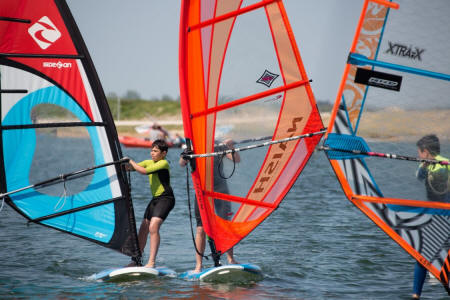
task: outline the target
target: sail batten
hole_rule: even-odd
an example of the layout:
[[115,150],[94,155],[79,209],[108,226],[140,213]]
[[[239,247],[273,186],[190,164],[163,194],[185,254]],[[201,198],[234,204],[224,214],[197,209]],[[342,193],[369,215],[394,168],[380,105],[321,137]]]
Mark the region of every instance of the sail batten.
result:
[[49,215],[41,216],[41,217],[29,220],[29,222],[33,222],[36,223],[48,220],[54,218],[81,211],[95,207],[96,207],[114,202],[123,200],[127,200],[126,199],[125,197],[118,197],[120,198],[115,198],[107,200],[84,206],[75,208],[62,212]]
[[76,127],[97,126],[106,126],[106,123],[102,122],[72,122],[58,123],[54,122],[56,123],[39,123],[35,124],[13,125],[3,125],[2,124],[1,129],[6,130],[23,129],[40,128],[49,128],[70,127]]
[[269,90],[262,92],[258,94],[248,96],[244,98],[233,100],[221,105],[207,109],[207,110],[194,113],[191,117],[193,118],[213,113],[228,109],[239,105],[254,101],[260,100],[264,101],[264,97],[270,96],[278,93],[286,91],[309,83],[309,79],[295,82]]
[[15,18],[4,17],[0,16],[0,21],[14,22],[23,23],[31,23],[31,20],[27,19],[23,19]]
[[450,74],[439,73],[427,70],[414,68],[410,67],[381,61],[373,60],[367,58],[361,55],[357,54],[350,54],[349,58],[349,62],[355,65],[366,64],[374,66],[383,67],[388,69],[402,71],[423,76],[433,78],[450,81]]
[[213,192],[208,191],[204,191],[205,195],[205,196],[209,196],[213,197],[217,199],[226,200],[243,204],[250,204],[256,206],[272,208],[276,208],[276,205],[269,203],[258,201],[253,201],[247,198],[237,197],[231,195]]
[[258,3],[253,4],[241,9],[236,10],[216,17],[191,26],[188,29],[189,31],[199,29],[213,24],[216,23],[224,21],[228,19],[236,17],[243,14],[262,7],[277,1],[280,1],[278,0],[265,0]]
[[3,94],[12,93],[19,93],[24,94],[29,92],[27,90],[19,89],[2,89],[1,91],[0,89],[0,94],[5,93]]
[[23,58],[47,58],[74,59],[83,59],[84,57],[85,56],[79,55],[73,55],[53,54],[36,54],[16,53],[0,53],[0,57],[4,57]]

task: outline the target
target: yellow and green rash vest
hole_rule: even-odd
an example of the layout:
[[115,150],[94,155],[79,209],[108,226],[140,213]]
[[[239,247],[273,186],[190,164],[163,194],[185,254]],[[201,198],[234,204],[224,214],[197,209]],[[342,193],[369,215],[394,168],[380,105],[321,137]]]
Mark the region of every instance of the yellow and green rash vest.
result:
[[145,168],[149,178],[150,187],[153,197],[163,196],[168,195],[173,196],[173,192],[170,183],[170,167],[168,161],[163,159],[156,162],[152,160],[145,160],[138,163],[138,165]]
[[[433,201],[450,202],[450,193],[449,189],[450,181],[450,166],[441,164],[426,164],[422,163],[419,167],[416,174],[417,178],[422,181],[425,181],[426,190],[428,199]],[[438,155],[433,158],[438,161],[449,161],[448,159],[442,156]]]

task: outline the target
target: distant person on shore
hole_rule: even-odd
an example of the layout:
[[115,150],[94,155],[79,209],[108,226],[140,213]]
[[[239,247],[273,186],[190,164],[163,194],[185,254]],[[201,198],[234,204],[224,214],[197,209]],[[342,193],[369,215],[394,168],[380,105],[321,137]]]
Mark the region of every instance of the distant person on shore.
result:
[[[195,273],[201,272],[202,268],[203,255],[205,250],[206,240],[206,235],[203,226],[197,202],[197,199],[195,199],[194,207],[197,226],[196,230],[195,243],[196,247],[200,254],[196,253],[196,265],[193,271]],[[214,191],[217,192],[227,194],[229,193],[226,179],[223,178],[223,165],[219,163],[220,157],[216,156],[214,158]],[[214,199],[215,212],[222,218],[229,220],[231,214],[231,202],[219,199]],[[222,143],[215,146],[214,151],[216,152],[223,151],[234,148],[234,144],[231,139],[227,139]],[[233,255],[233,248],[232,248],[226,252],[228,264],[238,264]],[[234,153],[234,155],[230,154],[225,155],[227,158],[237,163],[240,163],[240,157],[238,153]],[[189,162],[181,156],[179,162],[180,166],[184,167]]]
[[[168,162],[165,158],[168,151],[167,143],[163,140],[155,140],[152,145],[151,152],[151,160],[147,160],[137,163],[132,160],[129,161],[128,169],[136,171],[144,175],[148,175],[149,179],[151,192],[153,197],[146,209],[143,220],[140,227],[138,236],[140,251],[144,251],[148,235],[150,232],[150,249],[149,260],[145,267],[154,267],[156,257],[160,243],[160,237],[159,230],[162,224],[173,208],[175,204],[175,198],[170,183],[170,167]],[[129,266],[135,265],[132,262]]]
[[[420,164],[416,173],[417,178],[425,183],[427,199],[431,201],[450,202],[449,183],[449,166],[440,164],[424,162]],[[449,161],[449,159],[440,155],[440,143],[438,137],[433,134],[422,137],[417,143],[419,158],[441,161]],[[420,299],[420,297],[426,276],[428,270],[418,262],[416,262],[414,272],[413,299]]]

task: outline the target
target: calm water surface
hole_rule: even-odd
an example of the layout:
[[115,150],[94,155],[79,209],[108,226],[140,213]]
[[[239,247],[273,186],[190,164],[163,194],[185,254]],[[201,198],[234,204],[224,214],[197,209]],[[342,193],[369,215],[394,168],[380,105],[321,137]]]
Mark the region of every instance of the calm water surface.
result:
[[[250,299],[409,299],[412,285],[414,260],[392,241],[366,217],[346,199],[324,154],[316,152],[311,160],[277,211],[273,214],[235,248],[236,259],[241,262],[250,262],[261,267],[265,276],[263,281],[250,286],[218,285],[190,282],[175,278],[160,278],[148,281],[120,283],[89,282],[86,277],[105,269],[127,264],[129,259],[123,255],[80,239],[36,225],[27,226],[25,220],[9,207],[4,207],[0,214],[0,298],[5,299],[140,299],[167,298]],[[180,272],[194,268],[194,252],[189,225],[187,206],[185,170],[177,166],[179,149],[170,149],[168,157],[172,168],[172,184],[176,197],[176,205],[161,229],[161,243],[157,262]],[[139,223],[149,199],[148,177],[132,173],[132,192],[137,219]],[[449,299],[440,284],[426,281],[422,299]],[[138,161],[149,158],[149,151],[145,149],[124,149],[124,154]],[[148,247],[144,259],[148,260]],[[206,261],[205,266],[211,265],[210,261]]]

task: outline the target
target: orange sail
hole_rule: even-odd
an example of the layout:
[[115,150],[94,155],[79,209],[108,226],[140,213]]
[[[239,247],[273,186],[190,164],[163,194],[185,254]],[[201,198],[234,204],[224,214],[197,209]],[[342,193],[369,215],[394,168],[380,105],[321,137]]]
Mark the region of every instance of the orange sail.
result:
[[[282,1],[265,0],[249,3],[239,0],[190,0],[182,2],[180,32],[180,55],[179,59],[181,102],[185,136],[192,141],[194,154],[210,153],[230,148],[229,140],[236,147],[249,145],[256,140],[276,140],[319,131],[323,126]],[[282,143],[243,152],[230,159],[225,156],[196,158],[196,167],[192,174],[194,186],[204,228],[207,234],[214,242],[217,252],[224,253],[247,235],[277,208],[305,166],[321,136],[316,136]]]

